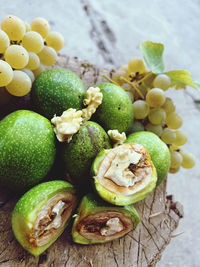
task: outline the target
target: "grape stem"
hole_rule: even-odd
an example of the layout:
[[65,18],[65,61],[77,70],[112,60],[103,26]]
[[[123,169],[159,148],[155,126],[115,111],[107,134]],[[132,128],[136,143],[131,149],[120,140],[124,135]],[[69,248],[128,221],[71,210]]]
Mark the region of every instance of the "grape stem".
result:
[[[142,99],[144,99],[144,96],[143,95],[137,87],[137,85],[144,81],[145,79],[153,74],[154,73],[150,72],[148,74],[143,77],[143,78],[136,82],[131,82],[125,78],[121,76],[120,77],[121,80],[123,80],[130,85],[131,85],[132,88],[135,89]],[[124,88],[120,86],[117,82],[113,81],[112,79],[105,75],[102,75],[102,77],[103,77],[112,83],[118,86],[119,86],[124,89]]]
[[154,73],[150,72],[148,74],[143,77],[143,78],[133,84],[137,85],[145,80],[145,79],[153,74]]
[[136,84],[131,82],[125,78],[121,76],[120,79],[123,80],[130,85],[131,85],[132,88],[135,89],[142,99],[144,99],[144,97],[142,93],[140,91],[135,85]]
[[119,84],[107,76],[106,75],[102,75],[102,77],[106,79],[112,83],[116,85],[121,87]]

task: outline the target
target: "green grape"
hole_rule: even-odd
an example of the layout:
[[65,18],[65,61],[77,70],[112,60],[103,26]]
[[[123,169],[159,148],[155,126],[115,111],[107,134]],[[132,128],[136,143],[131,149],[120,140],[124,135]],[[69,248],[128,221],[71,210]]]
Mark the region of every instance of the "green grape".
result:
[[114,72],[113,79],[114,81],[120,85],[124,85],[122,84],[127,83],[122,79],[120,78],[123,77],[127,79],[128,79],[127,73],[123,70],[118,70],[115,74]]
[[149,88],[153,88],[154,86],[153,87],[153,82],[156,76],[154,73],[149,74],[151,73],[146,73],[146,75],[144,76],[146,76],[143,82],[146,87]]
[[32,84],[34,82],[35,78],[34,74],[30,69],[25,68],[23,69],[20,70],[24,72],[30,77]]
[[0,87],[6,86],[7,85],[12,81],[13,77],[13,71],[10,65],[6,62],[2,60],[0,60]]
[[[144,97],[144,99],[147,93],[147,89],[142,83],[138,88],[141,93]],[[135,98],[137,99],[142,97],[137,93],[139,92],[135,91]]]
[[154,125],[150,123],[148,123],[145,127],[147,131],[153,132],[154,133],[160,137],[162,135],[163,131],[162,125],[158,124],[160,125]]
[[128,69],[130,73],[139,73],[141,74],[145,72],[146,68],[144,62],[141,58],[135,57],[131,59],[128,63]]
[[171,98],[167,97],[164,104],[163,104],[162,108],[165,110],[166,114],[171,113],[175,111],[175,106]]
[[182,161],[182,156],[179,152],[175,151],[172,151],[170,152],[171,156],[171,164],[170,168],[175,169],[176,169],[180,168]]
[[53,65],[54,64],[55,64],[57,58],[57,54],[55,50],[51,47],[45,46],[44,47],[40,53],[38,55],[42,64],[49,66]]
[[166,118],[166,114],[164,110],[161,108],[154,108],[152,109],[151,109],[149,113],[148,118],[151,123],[156,125],[164,123]]
[[169,173],[173,173],[171,174],[177,173],[180,169],[180,167],[176,168],[171,168],[169,169]]
[[14,70],[14,75],[12,81],[6,87],[7,91],[12,95],[17,96],[23,96],[29,93],[31,89],[32,83],[31,84],[31,79],[29,77],[25,72],[17,70]]
[[64,37],[58,32],[50,32],[47,36],[45,41],[46,41],[47,46],[49,46],[53,48],[57,51],[61,50],[64,45]]
[[132,103],[134,100],[134,95],[132,87],[128,84],[126,84],[128,83],[124,84],[122,88],[123,88],[131,100]]
[[39,17],[35,18],[31,23],[31,28],[32,30],[38,32],[44,39],[48,35],[50,30],[50,26],[47,20],[43,18]]
[[144,125],[140,122],[135,120],[130,129],[129,132],[130,133],[142,131],[144,131]]
[[8,36],[11,41],[21,41],[25,33],[26,29],[24,22],[19,18],[15,16],[11,15],[8,15],[2,20],[1,27],[2,30],[7,33]]
[[30,31],[25,34],[23,39],[22,40],[22,44],[25,49],[30,52],[33,52],[37,54],[43,49],[44,45],[43,40],[40,34],[34,31]]
[[128,72],[128,66],[124,65],[120,67],[119,70],[122,70],[126,72],[127,74]]
[[180,130],[174,132],[176,133],[176,138],[173,143],[174,145],[181,146],[185,144],[186,143],[188,139],[186,133]]
[[29,60],[27,65],[26,66],[27,69],[33,70],[37,69],[40,65],[40,60],[37,54],[33,53],[34,52],[29,52]]
[[169,148],[170,150],[171,151],[176,151],[180,152],[180,148],[177,146],[173,144],[172,145],[171,144]]
[[126,91],[125,89],[125,91],[129,97],[132,103],[134,100],[134,96],[132,91]]
[[24,21],[25,25],[26,31],[27,32],[31,31],[31,27],[29,23],[25,22]]
[[4,105],[8,104],[12,97],[7,91],[5,88],[6,87],[0,87],[0,107]]
[[168,128],[176,130],[177,129],[181,127],[182,125],[182,119],[176,112],[172,112],[172,113],[167,114],[166,119],[166,123]]
[[138,100],[133,103],[134,111],[134,117],[137,119],[142,119],[146,118],[149,113],[150,107],[149,109],[149,105],[146,103],[147,102],[142,100]]
[[8,47],[9,47],[10,43],[9,37],[8,36],[4,31],[0,30],[0,54],[3,54]]
[[146,101],[149,105],[151,107],[160,107],[164,104],[166,99],[165,94],[162,89],[156,88],[152,88],[154,89],[149,90],[146,96]]
[[127,91],[133,92],[133,90],[131,86],[128,84],[126,82],[123,86],[123,88],[126,92]]
[[195,165],[195,158],[193,154],[189,153],[181,153],[182,157],[182,162],[181,166],[186,169],[189,169],[194,167]]
[[10,45],[5,52],[5,60],[12,68],[17,69],[21,69],[25,67],[28,63],[29,59],[29,55],[25,48],[19,45]]
[[160,74],[158,75],[157,75],[153,82],[153,85],[154,87],[163,89],[164,91],[168,89],[169,88],[171,84],[171,80],[170,77],[164,74]]
[[44,70],[45,72],[45,69],[43,65],[41,63],[40,66],[35,70],[33,70],[33,72],[36,79]]
[[167,144],[171,144],[175,141],[176,137],[176,133],[173,131],[169,129],[164,129],[164,130],[161,136],[162,141],[163,141]]

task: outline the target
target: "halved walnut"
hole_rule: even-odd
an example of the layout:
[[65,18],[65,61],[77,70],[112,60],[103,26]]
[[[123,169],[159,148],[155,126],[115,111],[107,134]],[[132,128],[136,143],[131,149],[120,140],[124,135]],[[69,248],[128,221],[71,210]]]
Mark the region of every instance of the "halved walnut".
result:
[[91,171],[93,178],[93,183],[97,193],[106,201],[115,205],[122,206],[132,204],[141,200],[145,198],[156,187],[157,177],[157,173],[155,167],[152,162],[149,153],[143,145],[132,143],[126,143],[124,144],[109,150],[102,150],[97,156],[94,161],[92,165]]
[[97,178],[102,185],[107,189],[117,194],[122,195],[129,195],[139,191],[146,187],[149,182],[150,182],[152,173],[152,166],[150,160],[150,158],[145,149],[142,145],[134,144],[124,144],[111,150],[105,157],[102,162],[98,172]]
[[68,192],[64,192],[58,194],[50,199],[45,205],[39,213],[36,220],[35,224],[30,234],[29,241],[32,244],[37,247],[42,246],[50,242],[53,238],[60,230],[65,224],[71,214],[71,213],[74,208],[76,201],[76,197],[72,194]]
[[117,211],[107,211],[103,212],[99,212],[94,214],[89,215],[84,218],[77,224],[76,229],[79,233],[81,235],[87,239],[92,240],[98,239],[99,240],[103,240],[107,241],[111,239],[120,237],[124,235],[133,229],[133,223],[130,217],[125,216],[124,214]]
[[110,206],[106,203],[96,196],[92,194],[87,194],[89,195],[84,196],[77,211],[77,215],[74,221],[72,232],[72,237],[74,242],[81,244],[94,244],[103,243],[122,237],[130,231],[136,228],[140,220],[139,215],[133,205],[127,205],[123,207]]

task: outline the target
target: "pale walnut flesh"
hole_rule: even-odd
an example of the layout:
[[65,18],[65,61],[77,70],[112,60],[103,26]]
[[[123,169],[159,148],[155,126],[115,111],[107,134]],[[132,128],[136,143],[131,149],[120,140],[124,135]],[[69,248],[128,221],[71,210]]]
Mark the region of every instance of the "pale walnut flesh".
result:
[[60,116],[56,116],[50,120],[53,125],[54,131],[58,140],[58,141],[63,142],[67,141],[69,143],[72,138],[72,136],[76,133],[77,133],[80,128],[81,123],[82,125],[83,119],[81,116],[82,116],[82,112],[81,110],[77,111],[74,109],[71,108],[67,110],[63,112],[64,113]]
[[75,205],[76,198],[75,196],[71,194],[66,192],[67,193],[60,193],[49,200],[39,213],[33,228],[31,230],[29,241],[33,246],[39,247],[49,243],[58,232],[63,228],[71,213]]
[[114,238],[117,238],[122,236],[127,233],[133,229],[133,224],[130,218],[126,216],[120,212],[116,211],[106,211],[104,212],[99,212],[95,214],[92,214],[87,216],[78,223],[76,229],[79,233],[81,235],[86,238],[90,240],[101,240],[108,241]]
[[89,120],[91,117],[95,112],[99,105],[102,103],[103,95],[100,91],[100,88],[96,87],[91,87],[87,90],[86,95],[86,99],[84,99],[84,105],[87,106],[85,109],[82,109],[83,116],[84,120],[85,121]]
[[134,151],[128,150],[124,150],[126,151],[121,151],[117,153],[109,168],[105,174],[106,178],[110,179],[118,185],[121,186],[130,187],[128,186],[133,186],[135,182],[139,179],[129,167],[131,164],[134,165],[138,164],[142,156],[141,154]]
[[109,130],[108,133],[109,136],[112,141],[113,145],[113,147],[115,147],[121,145],[125,142],[126,138],[126,136],[125,132],[119,133],[119,131],[117,130]]
[[102,228],[101,229],[100,231],[101,235],[106,236],[112,235],[122,231],[124,227],[123,226],[123,225],[118,217],[115,217],[110,219],[106,222],[106,226]]
[[137,192],[142,190],[150,183],[152,174],[152,165],[149,154],[143,146],[138,144],[123,144],[111,150],[105,157],[101,163],[97,176],[97,178],[101,185],[107,189],[119,195],[129,195]]

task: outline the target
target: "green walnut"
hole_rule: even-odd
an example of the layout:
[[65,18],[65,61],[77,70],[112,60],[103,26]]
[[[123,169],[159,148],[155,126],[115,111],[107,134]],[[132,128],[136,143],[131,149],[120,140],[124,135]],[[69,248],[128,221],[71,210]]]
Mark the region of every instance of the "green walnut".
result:
[[133,133],[129,135],[125,142],[128,143],[136,143],[144,145],[148,151],[151,157],[151,159],[157,171],[158,178],[157,183],[158,186],[166,177],[170,167],[170,154],[169,150],[167,146],[156,134],[150,132],[144,131],[139,132]]
[[72,213],[76,206],[77,202],[77,197],[73,186],[68,182],[56,180],[56,181],[45,182],[36,186],[23,195],[17,203],[12,214],[12,228],[16,238],[23,248],[35,256],[39,255],[43,252],[62,234],[68,223]]
[[66,109],[73,108],[78,110],[83,108],[83,100],[85,97],[85,89],[83,84],[79,77],[76,74],[69,70],[56,68],[52,68],[41,73],[34,83],[31,92],[31,97],[33,105],[38,112],[49,119],[52,119],[55,114],[59,117]]
[[40,182],[50,170],[54,162],[56,152],[54,132],[51,123],[46,118],[34,112],[26,110],[18,110],[5,117],[0,123],[0,186],[4,186],[16,191],[24,191]]
[[139,201],[143,199],[152,192],[156,185],[157,179],[157,175],[156,170],[151,160],[148,152],[143,145],[136,144],[124,144],[109,150],[104,150],[99,153],[95,159],[92,166],[92,172],[93,182],[95,189],[99,196],[108,202],[119,206],[128,205]]
[[93,161],[96,156],[102,149],[106,149],[111,148],[111,146],[108,135],[101,126],[94,122],[88,121],[83,124],[78,132],[73,136],[72,140],[68,143],[66,142],[62,144],[63,157],[65,169],[68,174],[73,181],[80,187],[81,186],[87,187],[87,183],[89,182],[90,170]]
[[111,129],[116,130],[116,129],[120,132],[127,132],[130,127],[131,127],[133,120],[134,116],[133,109],[133,105],[129,97],[125,91],[120,87],[110,83],[102,83],[96,86],[100,88],[102,95],[103,93],[103,99],[101,104],[96,111],[94,115],[94,120],[98,122],[106,131],[111,130]]
[[87,245],[89,244],[104,243],[119,238],[123,236],[129,232],[135,229],[140,221],[140,218],[138,214],[133,205],[122,207],[110,206],[106,203],[91,194],[87,194],[82,200],[78,209],[76,218],[75,219],[72,230],[72,237],[74,242]]

